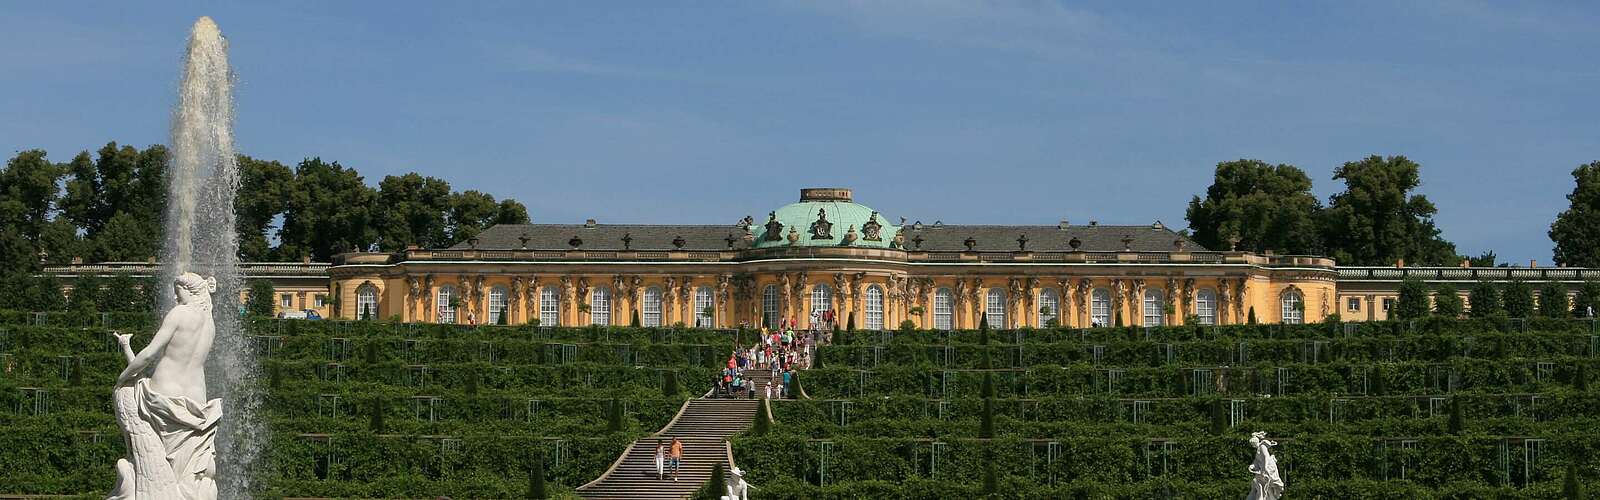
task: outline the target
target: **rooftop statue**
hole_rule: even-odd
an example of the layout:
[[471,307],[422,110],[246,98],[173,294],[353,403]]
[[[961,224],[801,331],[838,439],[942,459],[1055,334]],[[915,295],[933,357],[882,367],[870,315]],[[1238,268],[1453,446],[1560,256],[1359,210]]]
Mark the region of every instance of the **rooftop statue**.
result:
[[218,422],[222,414],[222,399],[207,399],[204,365],[211,349],[216,328],[213,320],[211,294],[217,290],[216,280],[185,272],[174,281],[176,305],[168,312],[150,343],[136,355],[130,344],[131,334],[117,333],[116,338],[129,363],[116,380],[113,402],[116,417],[125,437],[128,455],[117,462],[118,481],[108,499],[123,500],[166,499],[212,500],[217,498],[215,443]]
[[1275,458],[1270,454],[1270,447],[1278,444],[1266,439],[1266,432],[1254,432],[1249,442],[1255,450],[1254,462],[1247,468],[1254,476],[1250,491],[1245,500],[1277,500],[1282,494],[1286,484],[1281,478]]

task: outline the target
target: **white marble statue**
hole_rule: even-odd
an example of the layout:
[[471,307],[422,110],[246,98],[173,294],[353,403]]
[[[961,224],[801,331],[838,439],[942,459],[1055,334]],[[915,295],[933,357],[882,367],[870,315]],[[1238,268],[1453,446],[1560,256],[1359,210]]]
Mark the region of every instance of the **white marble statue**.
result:
[[743,471],[737,467],[733,467],[731,471],[731,475],[727,478],[725,486],[727,491],[727,495],[721,497],[721,500],[744,500],[748,499],[748,491],[751,487],[745,480],[743,476]]
[[127,456],[117,461],[118,480],[108,499],[125,500],[212,500],[217,499],[215,439],[222,408],[221,399],[207,399],[204,365],[212,346],[215,332],[211,296],[216,290],[216,280],[185,272],[175,280],[176,305],[168,312],[151,342],[135,356],[130,344],[130,334],[116,334],[128,363],[117,379],[113,401],[116,417],[125,437]]
[[1255,450],[1254,462],[1247,469],[1254,475],[1250,491],[1245,500],[1277,500],[1282,494],[1285,484],[1280,475],[1277,462],[1270,452],[1270,447],[1278,444],[1267,439],[1265,432],[1254,432],[1249,442]]

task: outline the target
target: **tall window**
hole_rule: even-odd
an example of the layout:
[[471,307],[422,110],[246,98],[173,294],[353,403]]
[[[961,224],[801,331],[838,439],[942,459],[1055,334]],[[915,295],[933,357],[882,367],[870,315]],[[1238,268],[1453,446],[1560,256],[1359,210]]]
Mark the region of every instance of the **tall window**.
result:
[[607,326],[611,324],[611,294],[609,289],[604,287],[596,287],[591,290],[590,311],[591,325]]
[[447,284],[439,288],[437,292],[437,300],[438,322],[444,324],[452,324],[456,323],[456,310],[452,303],[455,299],[455,287]]
[[649,287],[644,290],[641,307],[642,311],[642,326],[647,327],[660,327],[662,319],[662,292],[660,288],[656,287]]
[[935,291],[934,306],[934,328],[940,330],[949,330],[953,328],[953,292],[948,288],[940,288]]
[[1287,324],[1300,324],[1304,322],[1303,298],[1300,292],[1293,290],[1289,290],[1282,294],[1281,301],[1282,312],[1281,313],[1282,323]]
[[994,328],[1001,329],[1009,328],[1006,318],[1006,301],[1007,295],[1005,291],[1000,289],[990,289],[987,294],[985,311],[987,316],[989,325]]
[[1046,326],[1050,324],[1051,320],[1056,320],[1060,314],[1058,293],[1053,289],[1047,288],[1040,292],[1039,299],[1039,306],[1038,325],[1042,326]]
[[832,290],[827,284],[818,284],[813,287],[810,299],[810,311],[814,314],[831,310]]
[[560,292],[558,288],[553,286],[547,286],[540,290],[539,304],[540,316],[540,324],[544,326],[561,326],[560,319]]
[[1102,288],[1097,288],[1091,291],[1091,326],[1102,327],[1111,326],[1111,294],[1109,290]]
[[378,319],[377,295],[377,291],[376,287],[370,284],[362,284],[357,291],[357,319]]
[[488,324],[495,325],[501,324],[502,319],[509,322],[509,318],[505,318],[507,311],[507,303],[506,298],[508,290],[503,286],[495,286],[491,288],[489,295],[489,311]]
[[779,306],[780,294],[778,285],[768,285],[764,288],[762,301],[765,324],[768,328],[777,328],[779,324]]
[[1144,291],[1143,302],[1143,326],[1162,326],[1164,318],[1164,295],[1163,290],[1154,288],[1149,288]]
[[1195,302],[1195,313],[1201,325],[1216,325],[1216,294],[1215,290],[1208,288],[1203,288],[1197,291]]
[[866,329],[871,330],[883,330],[884,326],[883,289],[877,285],[870,285],[865,292],[865,307],[864,316]]
[[702,328],[713,328],[715,320],[714,315],[714,307],[713,292],[710,287],[699,287],[695,293],[695,300],[694,304],[696,319],[696,326]]

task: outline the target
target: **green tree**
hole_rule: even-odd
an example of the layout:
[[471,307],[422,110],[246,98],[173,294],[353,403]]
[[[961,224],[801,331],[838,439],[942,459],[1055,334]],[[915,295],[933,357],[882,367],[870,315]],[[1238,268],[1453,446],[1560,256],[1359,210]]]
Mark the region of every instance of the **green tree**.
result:
[[758,412],[754,420],[752,433],[757,436],[762,436],[770,433],[771,423],[771,414],[769,409],[769,405],[764,402],[760,402],[757,406]]
[[1583,489],[1580,482],[1578,465],[1576,461],[1569,461],[1566,468],[1562,489],[1562,498],[1566,500],[1578,500],[1586,498],[1583,493]]
[[33,278],[28,296],[28,309],[35,311],[60,311],[65,309],[66,300],[59,282],[55,276],[46,274],[42,276]]
[[247,314],[258,317],[270,317],[274,315],[275,307],[275,290],[270,281],[263,279],[253,279],[249,283],[246,306]]
[[64,170],[47,160],[45,151],[39,150],[27,150],[19,153],[8,161],[4,168],[0,170],[0,228],[7,229],[0,237],[0,270],[7,272],[29,272],[37,270],[41,252],[47,252],[40,242],[55,209],[59,191],[58,182]]
[[366,185],[358,173],[335,162],[325,162],[318,157],[302,161],[296,168],[294,188],[290,197],[280,234],[281,245],[279,255],[285,259],[305,254],[319,261],[329,260],[334,254],[346,252],[356,248],[364,249],[378,238],[373,222],[376,208],[377,191]]
[[499,206],[492,195],[474,190],[469,190],[452,195],[447,223],[453,242],[463,242],[474,237],[484,229],[495,223],[499,214]]
[[384,417],[386,406],[384,402],[381,398],[374,398],[370,400],[369,415],[370,419],[369,424],[369,430],[376,434],[381,434],[385,432],[386,428]]
[[1558,282],[1549,282],[1541,288],[1538,305],[1539,315],[1548,318],[1566,318],[1570,316],[1571,308],[1567,291],[1564,285]]
[[1463,432],[1464,426],[1464,418],[1462,404],[1460,398],[1452,398],[1450,402],[1447,426],[1448,433],[1452,435],[1459,435]]
[[1322,246],[1316,218],[1322,207],[1312,190],[1312,181],[1301,169],[1287,164],[1271,165],[1263,161],[1242,159],[1220,163],[1216,166],[1214,180],[1203,199],[1197,196],[1190,201],[1186,214],[1193,237],[1200,245],[1214,249],[1227,249],[1231,238],[1238,238],[1240,250],[1259,252],[1269,249],[1294,254],[1319,254]]
[[378,217],[383,249],[390,251],[402,250],[406,245],[414,244],[427,248],[445,247],[452,244],[446,225],[446,216],[451,207],[451,188],[448,182],[437,178],[408,173],[400,176],[387,176],[379,183],[379,195],[381,208]]
[[622,405],[618,399],[611,399],[608,406],[607,421],[607,432],[620,432],[624,426],[624,418]]
[[79,153],[64,169],[70,176],[66,182],[66,193],[62,199],[62,215],[84,231],[84,255],[91,261],[122,261],[141,260],[157,254],[162,233],[160,229],[166,203],[166,148],[157,144],[142,150],[113,142],[101,147],[92,163],[87,152]]
[[1467,257],[1463,256],[1469,263],[1473,267],[1493,267],[1500,265],[1495,252],[1491,250],[1487,250],[1474,257]]
[[1477,283],[1470,291],[1468,297],[1469,315],[1474,318],[1489,318],[1504,312],[1503,304],[1500,297],[1499,289],[1493,283],[1485,281]]
[[[237,216],[237,228],[239,235],[239,252],[242,259],[248,261],[266,261],[274,258],[267,234],[276,218],[285,214],[294,188],[295,175],[292,169],[276,161],[258,160],[245,155],[238,155],[240,186],[234,203]],[[295,256],[284,256],[286,260]]]
[[543,454],[541,450],[535,450],[529,473],[529,488],[527,497],[531,499],[545,499],[549,497],[546,485],[545,470],[544,465]]
[[1424,282],[1415,278],[1407,278],[1400,283],[1398,291],[1398,297],[1391,313],[1396,319],[1416,319],[1426,317],[1430,311],[1429,292]]
[[499,202],[498,208],[494,224],[526,224],[530,223],[530,218],[526,207],[520,202],[513,199],[504,199]]
[[1411,193],[1420,185],[1419,165],[1402,156],[1382,157],[1374,155],[1359,161],[1349,162],[1336,169],[1333,179],[1345,181],[1346,191],[1333,195],[1324,216],[1322,228],[1329,255],[1342,265],[1391,265],[1401,258],[1412,265],[1448,265],[1457,258],[1454,245],[1440,237],[1440,231],[1434,224],[1435,207],[1424,195]]
[[993,398],[987,397],[983,399],[983,404],[980,423],[979,438],[993,438],[995,433]]
[[107,279],[103,290],[99,295],[97,309],[101,311],[118,312],[134,312],[139,311],[141,293],[139,289],[140,283],[133,277],[126,273],[118,273]]
[[140,262],[159,254],[161,242],[156,235],[163,234],[160,226],[146,221],[135,215],[123,212],[112,216],[103,229],[88,242],[93,260],[111,262]]
[[1457,289],[1454,285],[1446,283],[1441,285],[1435,290],[1434,301],[1434,313],[1439,316],[1449,318],[1458,318],[1462,316],[1464,308],[1462,299]]
[[68,303],[68,309],[81,314],[90,314],[96,312],[99,305],[103,282],[98,275],[91,273],[84,273],[74,280]]
[[1548,234],[1555,244],[1554,259],[1557,264],[1578,267],[1600,267],[1600,161],[1577,166],[1572,172],[1576,186],[1568,196],[1569,208],[1558,215],[1552,224]]
[[1257,318],[1253,305],[1248,309],[1247,316],[1247,324],[1252,325],[1257,324]]
[[1502,306],[1507,315],[1512,318],[1527,318],[1532,317],[1535,311],[1534,306],[1533,290],[1527,283],[1519,280],[1514,280],[1502,285],[1501,298]]
[[1579,317],[1593,317],[1593,315],[1600,315],[1600,281],[1594,280],[1588,280],[1582,286],[1576,296],[1573,305],[1574,314]]

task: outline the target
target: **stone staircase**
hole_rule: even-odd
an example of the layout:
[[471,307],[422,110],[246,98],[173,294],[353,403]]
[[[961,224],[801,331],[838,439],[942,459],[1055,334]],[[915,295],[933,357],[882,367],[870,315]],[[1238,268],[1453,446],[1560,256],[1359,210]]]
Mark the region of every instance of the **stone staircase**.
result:
[[[709,480],[715,463],[723,463],[726,475],[729,452],[726,439],[751,425],[760,401],[748,399],[693,399],[688,402],[665,428],[649,437],[634,442],[623,456],[601,477],[576,489],[581,497],[593,499],[682,499],[690,496]],[[658,439],[668,444],[673,437],[681,438],[684,446],[683,465],[677,481],[670,479],[658,480],[655,475],[654,455]]]

